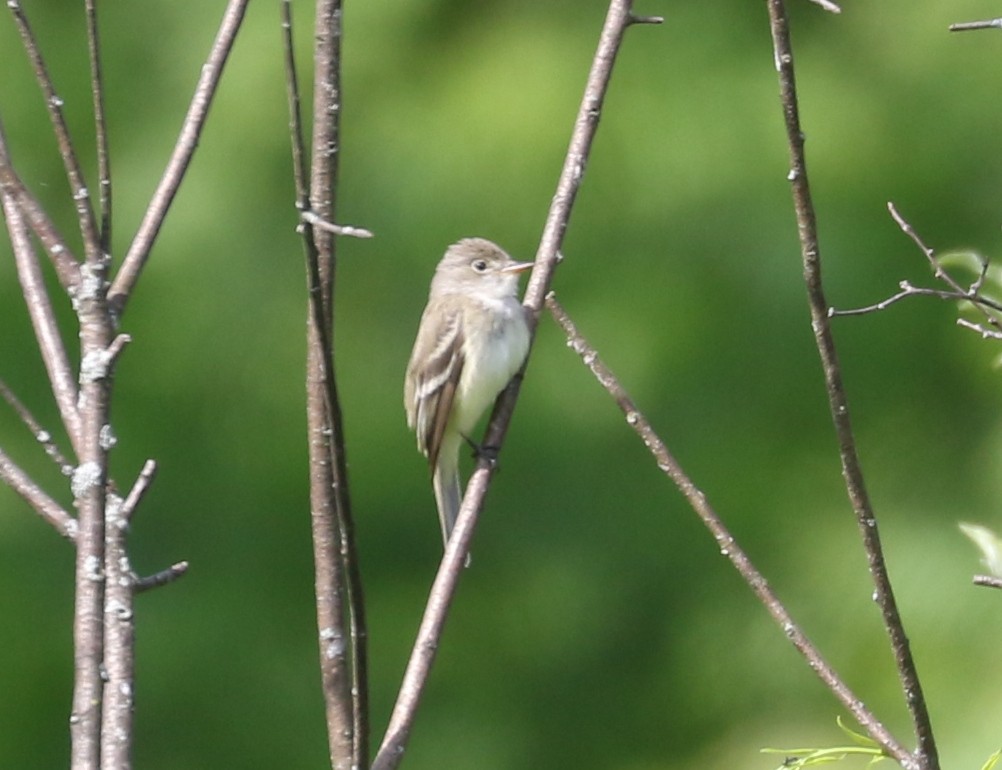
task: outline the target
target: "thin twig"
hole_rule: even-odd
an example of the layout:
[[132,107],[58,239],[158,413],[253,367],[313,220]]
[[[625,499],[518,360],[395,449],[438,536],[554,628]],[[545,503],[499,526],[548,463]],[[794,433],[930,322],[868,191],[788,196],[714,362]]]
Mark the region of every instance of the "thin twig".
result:
[[996,18],[994,19],[971,22],[954,23],[949,26],[949,31],[965,31],[987,29],[1002,29],[1002,18]]
[[976,586],[984,586],[990,589],[1002,589],[1002,579],[993,574],[975,574],[972,582]]
[[[447,616],[494,469],[493,463],[482,457],[468,483],[455,528],[447,546],[432,588],[387,730],[371,770],[391,770],[399,765],[408,741],[412,724],[434,660]],[[632,0],[611,0],[590,71],[555,194],[552,200],[524,300],[530,314],[530,327],[533,334],[557,263],[559,251],[597,127],[616,56],[626,29],[637,19],[632,14]],[[518,395],[522,375],[517,375],[497,400],[483,444],[501,447]]]
[[987,308],[998,309],[1002,310],[1002,306],[988,298],[980,296],[979,291],[987,273],[988,263],[982,259],[980,274],[973,284],[965,290],[942,266],[934,250],[926,244],[913,227],[898,211],[892,202],[888,202],[888,209],[892,217],[901,230],[913,241],[927,259],[933,272],[935,278],[944,282],[955,292],[964,296],[983,315],[990,325],[999,326],[999,320],[989,313]]
[[759,599],[790,641],[806,660],[811,668],[862,726],[895,757],[911,757],[906,748],[902,747],[877,718],[852,691],[795,622],[767,581],[733,537],[704,494],[690,478],[628,394],[615,375],[600,358],[597,352],[580,333],[567,313],[551,292],[546,301],[547,308],[566,335],[568,347],[577,353],[598,381],[619,406],[628,425],[637,433],[656,461],[659,469],[671,479],[715,539],[722,555],[726,556]]
[[1002,339],[1002,330],[996,329],[988,329],[978,324],[959,317],[956,321],[957,325],[967,328],[980,334],[983,339]]
[[201,71],[190,106],[184,119],[177,142],[160,181],[119,270],[115,276],[108,294],[110,306],[113,312],[120,316],[150,254],[153,245],[194,153],[225,64],[244,16],[248,0],[229,0],[210,53]]
[[334,224],[324,219],[313,212],[308,210],[301,212],[300,217],[302,221],[308,223],[314,227],[328,233],[343,236],[361,238],[372,238],[374,234],[367,229],[355,226]]
[[913,241],[929,263],[935,278],[947,284],[948,290],[915,287],[909,281],[901,281],[899,285],[900,291],[884,300],[868,306],[846,310],[828,309],[828,317],[860,315],[883,310],[907,297],[916,296],[930,296],[944,300],[965,301],[980,312],[989,326],[995,327],[995,331],[990,331],[980,325],[959,318],[957,324],[976,330],[985,337],[996,337],[1002,335],[1002,321],[989,310],[1002,312],[1002,303],[980,293],[988,273],[989,261],[980,256],[980,269],[974,281],[965,288],[943,267],[934,249],[928,246],[913,227],[898,211],[893,203],[888,203],[888,210],[901,231]]
[[62,421],[75,453],[79,456],[82,439],[82,423],[77,404],[78,389],[64,344],[62,340],[35,251],[26,223],[19,207],[10,195],[0,192],[0,198],[14,255],[16,268],[31,321]]
[[829,12],[837,14],[841,13],[841,8],[835,3],[830,0],[811,0],[809,1],[819,6]]
[[120,513],[121,518],[127,523],[131,520],[133,514],[144,497],[155,478],[158,466],[155,460],[148,459],[141,470],[128,494],[122,503]]
[[52,263],[61,285],[70,296],[74,295],[80,280],[80,270],[78,261],[50,218],[16,173],[12,165],[2,125],[0,125],[0,188],[5,196],[10,196],[16,204],[20,206],[29,226],[42,244]]
[[189,563],[185,560],[172,565],[165,569],[151,575],[144,577],[134,577],[133,585],[135,593],[142,593],[149,590],[170,584],[186,574],[189,568]]
[[1002,311],[1002,303],[983,296],[973,296],[967,291],[940,290],[915,286],[907,281],[901,281],[899,285],[900,291],[881,301],[871,305],[855,308],[840,310],[833,307],[828,310],[828,317],[836,317],[861,315],[884,310],[903,299],[915,296],[925,296],[937,298],[943,300],[964,301]]
[[59,96],[43,59],[40,48],[19,0],[8,0],[7,5],[12,15],[44,98],[57,141],[77,213],[80,230],[88,260],[100,260],[100,239],[97,225],[91,205],[88,188],[63,115],[63,99]]
[[100,43],[96,5],[96,0],[85,0],[85,15],[87,26],[88,48],[90,64],[91,88],[94,114],[99,183],[100,229],[100,245],[104,253],[110,253],[111,244],[112,204],[112,187],[107,130],[107,123],[104,106],[104,90],[100,51]]
[[927,708],[909,644],[897,606],[882,550],[876,518],[867,492],[853,434],[847,400],[824,295],[816,220],[807,174],[804,138],[800,122],[792,49],[784,0],[768,0],[767,4],[782,106],[791,162],[790,180],[813,330],[824,374],[831,413],[837,436],[844,480],[862,538],[875,588],[874,597],[879,608],[892,646],[900,680],[918,744],[915,754],[903,753],[900,746],[886,743],[886,734],[869,733],[907,769],[938,770],[938,755]]
[[62,453],[49,431],[42,427],[30,411],[13,392],[4,381],[0,379],[0,395],[16,413],[42,447],[46,455],[57,465],[64,476],[70,476],[73,470],[73,465]]
[[939,262],[933,249],[927,245],[912,226],[898,211],[893,202],[888,202],[887,206],[889,213],[901,230],[913,241],[923,254],[929,263],[935,278],[943,281],[955,291],[960,292],[964,291],[960,285],[945,271]]
[[15,463],[4,450],[0,449],[0,479],[18,495],[62,536],[72,541],[76,538],[79,523],[56,501],[52,498]]

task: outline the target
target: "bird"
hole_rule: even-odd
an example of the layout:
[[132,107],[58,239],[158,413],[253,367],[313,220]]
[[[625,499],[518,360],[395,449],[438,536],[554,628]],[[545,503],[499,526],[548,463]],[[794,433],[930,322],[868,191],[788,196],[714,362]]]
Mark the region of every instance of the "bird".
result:
[[464,440],[476,446],[469,436],[480,418],[523,365],[531,342],[527,311],[517,298],[519,275],[535,263],[514,261],[499,245],[483,238],[464,238],[449,246],[436,268],[405,376],[404,401],[408,427],[416,433],[417,447],[428,459],[444,545],[448,545],[458,514],[462,497],[458,464],[459,450]]

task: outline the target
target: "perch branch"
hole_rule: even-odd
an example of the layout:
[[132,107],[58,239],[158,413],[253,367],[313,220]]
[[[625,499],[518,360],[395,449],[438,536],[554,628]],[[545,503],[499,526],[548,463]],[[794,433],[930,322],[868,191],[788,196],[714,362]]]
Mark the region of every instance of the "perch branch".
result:
[[[434,661],[438,645],[475,528],[493,472],[493,464],[481,458],[468,483],[455,528],[447,546],[432,588],[387,730],[371,770],[391,770],[399,765],[406,747],[417,709]],[[632,0],[611,0],[592,63],[555,194],[552,200],[524,300],[530,314],[530,330],[534,334],[544,299],[559,259],[559,251],[597,127],[616,56],[626,29],[639,18],[632,15]],[[499,398],[489,423],[484,444],[501,447],[517,398],[522,375],[517,375]]]
[[791,163],[790,180],[813,330],[823,370],[830,408],[838,443],[844,480],[861,535],[875,588],[874,595],[892,646],[900,680],[918,744],[915,755],[895,756],[906,769],[939,770],[938,756],[928,712],[914,661],[893,592],[881,545],[876,517],[867,492],[852,430],[849,410],[822,285],[822,272],[815,212],[810,191],[796,88],[793,55],[784,0],[767,0],[774,54]]
[[120,316],[148,258],[156,238],[188,167],[196,148],[225,64],[244,16],[248,0],[229,0],[209,55],[203,67],[190,105],[182,125],[179,136],[165,170],[120,268],[114,278],[108,296],[111,311]]
[[975,575],[972,582],[976,585],[1002,589],[1002,577],[987,575]]

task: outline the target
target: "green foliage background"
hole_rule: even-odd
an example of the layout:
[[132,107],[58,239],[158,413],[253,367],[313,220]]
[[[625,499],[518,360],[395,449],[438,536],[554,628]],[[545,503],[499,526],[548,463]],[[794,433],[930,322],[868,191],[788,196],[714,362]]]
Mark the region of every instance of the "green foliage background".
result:
[[[665,15],[665,25],[628,32],[554,286],[561,299],[827,656],[903,739],[909,730],[844,492],[804,298],[765,3],[650,0],[638,12]],[[137,768],[323,768],[326,750],[316,660],[303,415],[304,277],[293,204],[276,4],[256,3],[251,6],[193,165],[122,325],[132,337],[116,381],[114,476],[126,488],[149,456],[162,470],[133,527],[134,565],[145,573],[188,558],[190,576],[138,600]],[[773,626],[547,318],[543,321],[511,431],[404,765],[409,768],[672,770],[775,767],[759,747],[835,744],[838,707]],[[374,241],[341,241],[337,291],[337,356],[369,616],[376,742],[390,709],[441,549],[425,467],[403,422],[401,380],[433,267],[447,243],[473,233],[493,238],[523,259],[534,253],[605,10],[598,0],[373,2],[346,4],[340,220],[374,229]],[[999,251],[1001,39],[994,32],[947,34],[948,23],[998,15],[988,0],[845,0],[841,17],[789,0],[829,302],[843,308],[889,296],[902,279],[931,284],[926,262],[885,213],[891,199],[933,247]],[[839,320],[835,326],[861,454],[947,768],[976,768],[999,744],[999,595],[969,584],[978,557],[955,528],[959,519],[999,526],[1002,450],[997,344],[955,327],[955,307],[918,299],[873,316]],[[0,767],[65,767],[71,684],[72,550],[7,489],[0,495]],[[101,8],[115,180],[115,256],[123,254],[167,158],[223,3],[142,3]],[[0,111],[21,176],[57,211],[64,233],[74,232],[58,157],[10,19],[0,16]],[[83,149],[91,136],[81,4],[25,1]],[[0,374],[50,426],[56,420],[5,241],[0,250]],[[69,491],[8,410],[0,410],[0,443],[68,505]],[[311,7],[296,5],[301,63],[309,62]]]

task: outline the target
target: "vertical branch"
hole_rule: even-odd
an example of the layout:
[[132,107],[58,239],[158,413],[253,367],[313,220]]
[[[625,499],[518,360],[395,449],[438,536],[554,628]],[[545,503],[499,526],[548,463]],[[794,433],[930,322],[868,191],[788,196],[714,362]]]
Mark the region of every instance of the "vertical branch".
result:
[[[544,299],[558,260],[558,251],[569,220],[572,206],[582,179],[616,57],[626,29],[633,24],[656,24],[662,21],[659,17],[639,17],[632,14],[632,0],[611,0],[592,63],[555,194],[551,204],[524,301],[530,312],[530,329],[533,335]],[[394,770],[401,761],[419,704],[430,673],[447,616],[493,472],[492,464],[482,459],[468,482],[460,512],[434,582],[383,742],[373,762],[372,770]],[[500,396],[490,420],[484,445],[501,447],[517,398],[522,375],[518,375]]]
[[331,767],[368,767],[368,709],[367,648],[363,595],[351,513],[343,425],[334,370],[333,329],[333,302],[336,265],[334,211],[339,146],[341,11],[340,0],[322,0],[317,3],[315,20],[313,149],[309,190],[292,35],[291,8],[288,0],[282,0],[281,9],[294,174],[307,269],[308,298],[307,409],[309,443],[312,539],[314,544],[315,588],[322,688],[325,704]]
[[104,613],[105,661],[106,686],[102,712],[101,747],[102,767],[124,770],[131,767],[131,754],[133,730],[135,657],[134,576],[130,568],[127,547],[128,521],[123,513],[124,507],[122,498],[116,494],[109,494],[107,501],[106,540],[106,587]]
[[[71,719],[71,765],[74,770],[96,770],[101,767],[125,770],[131,766],[134,660],[133,596],[139,590],[169,582],[185,572],[184,562],[144,580],[136,579],[129,564],[126,539],[129,516],[152,477],[153,467],[149,462],[127,501],[109,492],[108,455],[115,442],[110,420],[112,364],[129,339],[126,335],[113,336],[118,316],[139,274],[189,162],[248,0],[230,1],[168,167],[120,272],[115,303],[109,301],[111,222],[111,177],[96,5],[96,0],[84,0],[100,184],[101,225],[99,229],[57,93],[19,0],[8,3],[46,103],[67,175],[85,246],[85,261],[81,266],[71,254],[49,218],[15,174],[0,126],[0,197],[15,256],[17,270],[54,395],[76,456],[70,485],[78,515],[74,521],[0,451],[0,477],[10,484],[45,518],[76,543],[74,622],[74,685]],[[81,359],[76,383],[28,230],[32,227],[52,259],[58,278],[72,301],[78,319]]]
[[99,183],[100,225],[100,247],[104,253],[111,253],[112,193],[109,148],[108,148],[107,125],[104,107],[104,91],[100,52],[100,44],[96,6],[96,0],[85,0],[85,14],[87,25],[88,49],[90,62],[91,86],[95,124]]
[[82,269],[83,276],[77,300],[82,356],[80,372],[80,410],[82,425],[78,464],[72,478],[71,486],[78,511],[79,532],[77,538],[74,623],[74,647],[75,673],[71,723],[71,767],[75,770],[91,770],[100,766],[104,675],[104,624],[106,567],[105,532],[106,496],[110,422],[110,358],[108,348],[112,340],[112,330],[106,299],[107,258],[89,258]]
[[838,442],[844,480],[863,541],[875,590],[874,595],[892,646],[900,679],[918,743],[917,759],[926,770],[938,770],[939,762],[930,720],[920,682],[894,595],[883,554],[876,518],[867,492],[851,426],[848,403],[842,379],[822,284],[822,277],[816,221],[808,180],[803,135],[800,122],[792,51],[784,0],[767,0],[772,37],[791,163],[789,176],[796,216],[813,330],[822,365],[830,407]]

